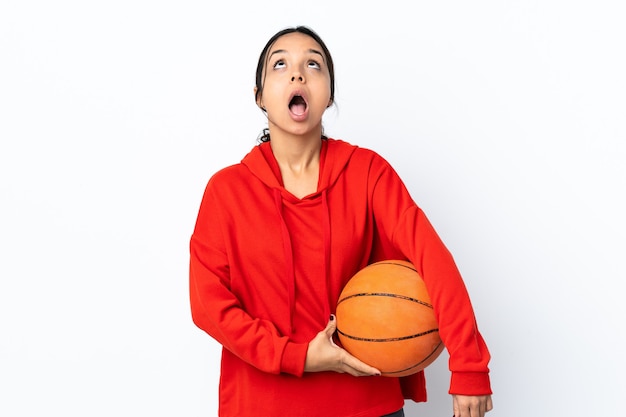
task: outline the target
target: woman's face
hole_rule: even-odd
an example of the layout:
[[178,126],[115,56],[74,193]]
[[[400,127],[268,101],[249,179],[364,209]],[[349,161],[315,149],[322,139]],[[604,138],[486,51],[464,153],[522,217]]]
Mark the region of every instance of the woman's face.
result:
[[257,104],[267,112],[270,130],[276,134],[278,129],[290,134],[303,135],[321,128],[322,117],[325,110],[331,104],[331,80],[325,57],[319,44],[313,39],[307,35],[295,32],[283,36],[277,39],[267,53],[263,77],[263,89]]

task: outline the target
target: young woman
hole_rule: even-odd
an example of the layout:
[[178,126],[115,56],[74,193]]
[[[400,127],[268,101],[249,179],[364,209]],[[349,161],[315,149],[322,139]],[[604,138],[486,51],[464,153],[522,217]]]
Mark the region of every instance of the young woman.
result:
[[224,417],[325,416],[329,417],[403,415],[404,399],[426,401],[424,373],[398,378],[379,376],[381,372],[355,358],[333,342],[336,327],[333,314],[341,289],[354,274],[368,264],[383,259],[405,259],[413,263],[426,282],[439,323],[441,337],[449,353],[454,414],[458,417],[479,417],[492,408],[488,363],[491,355],[478,330],[468,294],[450,254],[391,166],[375,152],[323,136],[322,116],[334,99],[334,71],[332,57],[319,35],[304,26],[282,30],[270,39],[260,55],[256,76],[255,99],[269,122],[260,141],[240,163],[221,170],[208,181],[190,243],[190,297],[193,322],[223,345],[219,397],[219,415]]

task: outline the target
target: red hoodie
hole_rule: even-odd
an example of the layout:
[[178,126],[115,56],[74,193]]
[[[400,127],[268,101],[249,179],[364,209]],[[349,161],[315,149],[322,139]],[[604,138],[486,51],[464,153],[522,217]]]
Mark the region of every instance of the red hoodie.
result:
[[406,397],[420,402],[427,400],[423,373],[401,378],[385,377],[357,377],[333,372],[303,373],[308,342],[326,326],[343,287],[354,274],[368,264],[383,259],[405,259],[413,263],[426,283],[438,319],[441,337],[450,355],[449,366],[452,373],[450,394],[483,395],[491,393],[488,364],[490,355],[476,325],[473,310],[464,284],[452,257],[391,166],[376,153],[339,140],[327,139],[322,144],[318,191],[301,199],[294,197],[283,186],[278,165],[267,142],[257,146],[239,163],[217,172],[208,182],[190,244],[190,299],[193,322],[223,345],[219,397],[219,415],[224,417],[323,416],[380,416],[400,409]]

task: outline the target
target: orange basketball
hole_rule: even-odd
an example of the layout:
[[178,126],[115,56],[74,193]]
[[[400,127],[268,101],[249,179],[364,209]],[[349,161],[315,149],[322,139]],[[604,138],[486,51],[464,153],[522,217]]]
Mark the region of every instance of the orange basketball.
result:
[[383,376],[404,376],[416,373],[431,364],[444,349],[438,330],[438,326],[425,284],[413,265],[409,262],[397,260],[389,260],[375,263],[364,268],[353,276],[343,289],[338,302],[336,312],[338,337],[343,347],[354,356],[381,371]]

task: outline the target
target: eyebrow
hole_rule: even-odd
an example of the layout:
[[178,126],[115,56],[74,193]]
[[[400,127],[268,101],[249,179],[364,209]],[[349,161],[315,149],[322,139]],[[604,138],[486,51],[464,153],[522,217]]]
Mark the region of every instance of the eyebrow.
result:
[[[308,52],[314,54],[316,54],[320,56],[325,63],[325,58],[323,53],[318,50],[312,48],[307,51]],[[288,53],[288,51],[283,49],[273,51],[268,57],[268,61],[274,54],[283,53]]]

